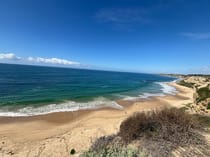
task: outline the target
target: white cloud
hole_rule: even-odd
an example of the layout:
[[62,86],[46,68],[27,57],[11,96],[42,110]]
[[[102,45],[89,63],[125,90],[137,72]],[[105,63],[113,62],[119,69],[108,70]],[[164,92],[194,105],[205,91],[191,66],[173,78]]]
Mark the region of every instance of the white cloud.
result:
[[180,35],[190,38],[199,40],[206,39],[210,39],[210,32],[204,33],[197,33],[187,32],[183,32],[185,33],[180,33]]
[[22,58],[17,56],[13,53],[0,53],[0,59],[11,60],[19,60]]
[[210,74],[210,66],[205,66],[197,68],[192,68],[188,70],[188,73],[201,74]]
[[35,57],[31,57],[25,58],[17,56],[13,53],[0,53],[0,60],[5,63],[10,63],[27,64],[33,64],[42,65],[42,64],[44,65],[48,64],[64,66],[85,66],[83,65],[82,64],[78,62],[72,61],[66,59],[54,58],[56,57],[50,58]]
[[65,59],[55,58],[49,58],[35,57],[29,57],[26,59],[30,62],[41,63],[48,64],[52,64],[67,65],[80,65],[80,63],[78,62],[70,61]]
[[202,73],[206,74],[210,74],[210,66],[205,66],[200,69]]

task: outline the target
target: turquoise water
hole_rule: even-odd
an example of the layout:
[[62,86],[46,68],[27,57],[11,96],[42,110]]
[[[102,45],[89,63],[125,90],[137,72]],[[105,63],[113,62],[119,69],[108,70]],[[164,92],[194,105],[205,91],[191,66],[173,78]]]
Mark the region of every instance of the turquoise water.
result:
[[88,108],[92,108],[105,106],[109,106],[117,108],[121,107],[114,101],[120,99],[124,99],[128,100],[140,97],[146,97],[152,95],[160,95],[164,93],[170,92],[174,89],[160,82],[167,82],[172,81],[176,78],[170,78],[157,75],[135,73],[113,72],[103,71],[87,70],[64,68],[45,67],[33,66],[18,65],[0,64],[0,115],[7,115],[14,116],[42,114],[51,112],[66,111],[71,111]]

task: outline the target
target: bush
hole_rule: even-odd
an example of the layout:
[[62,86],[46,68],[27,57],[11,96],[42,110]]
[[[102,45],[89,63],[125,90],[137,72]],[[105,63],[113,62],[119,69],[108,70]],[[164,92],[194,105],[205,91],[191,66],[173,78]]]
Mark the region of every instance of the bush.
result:
[[128,147],[125,145],[123,145],[123,144],[120,137],[116,135],[112,135],[108,136],[103,136],[95,140],[95,141],[91,146],[89,150],[81,154],[80,157],[144,157],[144,151],[141,151],[136,148]]
[[210,89],[209,91],[208,87],[204,87],[199,89],[198,88],[197,92],[199,96],[197,99],[197,103],[198,102],[202,101],[208,98],[210,98]]
[[191,88],[195,87],[194,86],[194,83],[190,83],[186,82],[183,80],[182,80],[177,83],[180,85],[185,86]]
[[195,120],[195,122],[196,120],[203,129],[204,126],[204,128],[208,127],[206,128],[210,128],[210,116],[197,114],[194,114],[193,117]]
[[184,111],[179,109],[174,108],[168,109],[167,108],[160,111],[152,111],[145,113],[136,113],[121,123],[120,130],[118,134],[122,139],[124,143],[129,143],[141,137],[156,138],[162,138],[164,139],[175,143],[186,142],[189,140],[192,133],[191,131],[194,126],[195,128],[194,122],[191,116]]
[[112,135],[108,136],[103,136],[95,140],[95,141],[91,146],[90,150],[92,150],[98,152],[102,150],[102,149],[107,147],[112,144],[116,136],[117,135]]
[[208,111],[210,108],[210,101],[207,106]]
[[115,146],[106,147],[102,149],[100,149],[99,153],[98,151],[90,150],[80,155],[80,157],[144,157],[144,152],[141,152],[137,150],[138,149],[124,147],[118,146],[115,145]]

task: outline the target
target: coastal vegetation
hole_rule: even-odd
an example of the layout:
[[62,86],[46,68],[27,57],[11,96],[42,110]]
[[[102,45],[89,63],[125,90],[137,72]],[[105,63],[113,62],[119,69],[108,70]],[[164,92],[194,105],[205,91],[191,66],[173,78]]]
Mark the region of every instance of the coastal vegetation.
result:
[[197,113],[205,114],[209,115],[210,113],[209,111],[210,107],[210,76],[208,75],[188,75],[184,77],[183,76],[183,80],[178,81],[178,84],[186,87],[193,88],[194,92],[194,97],[193,95],[194,101],[190,106],[185,106]]
[[[89,150],[81,154],[80,157],[112,157],[110,156],[119,157],[132,157],[155,156],[163,156],[161,157],[171,156],[172,151],[180,147],[185,148],[187,153],[194,151],[187,147],[195,147],[199,149],[203,154],[210,155],[206,151],[208,147],[202,135],[198,131],[202,128],[199,123],[201,120],[204,124],[209,123],[209,118],[196,116],[189,114],[183,110],[175,108],[166,109],[146,112],[135,113],[131,116],[126,119],[121,123],[120,128],[118,133],[114,135],[100,137],[93,143]],[[190,156],[190,154],[186,154],[186,156]]]
[[209,101],[207,108],[209,111],[210,107],[210,103]]
[[198,114],[193,114],[195,115],[192,115],[194,120],[197,122],[197,125],[198,123],[201,128],[205,128],[210,129],[210,116]]
[[198,102],[208,99],[206,98],[210,98],[210,91],[208,87],[208,86],[201,88],[197,90],[198,95],[197,99],[197,103]]
[[186,86],[186,87],[193,88],[194,84],[195,83],[190,83],[186,82],[183,80],[182,80],[178,82],[179,85]]
[[144,157],[144,153],[143,151],[139,151],[138,149],[130,147],[131,148],[122,147],[118,145],[114,145],[114,146],[105,147],[100,149],[101,150],[96,151],[92,150],[94,151],[91,150],[83,153],[80,157]]

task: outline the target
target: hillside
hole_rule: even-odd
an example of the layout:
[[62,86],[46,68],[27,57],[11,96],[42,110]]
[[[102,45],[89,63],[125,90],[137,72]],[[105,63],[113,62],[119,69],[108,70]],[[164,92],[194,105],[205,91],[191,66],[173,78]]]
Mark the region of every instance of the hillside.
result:
[[210,76],[185,76],[182,80],[178,82],[178,84],[191,88],[193,88],[194,92],[193,99],[194,97],[194,102],[185,106],[187,107],[193,112],[208,115],[210,115]]

